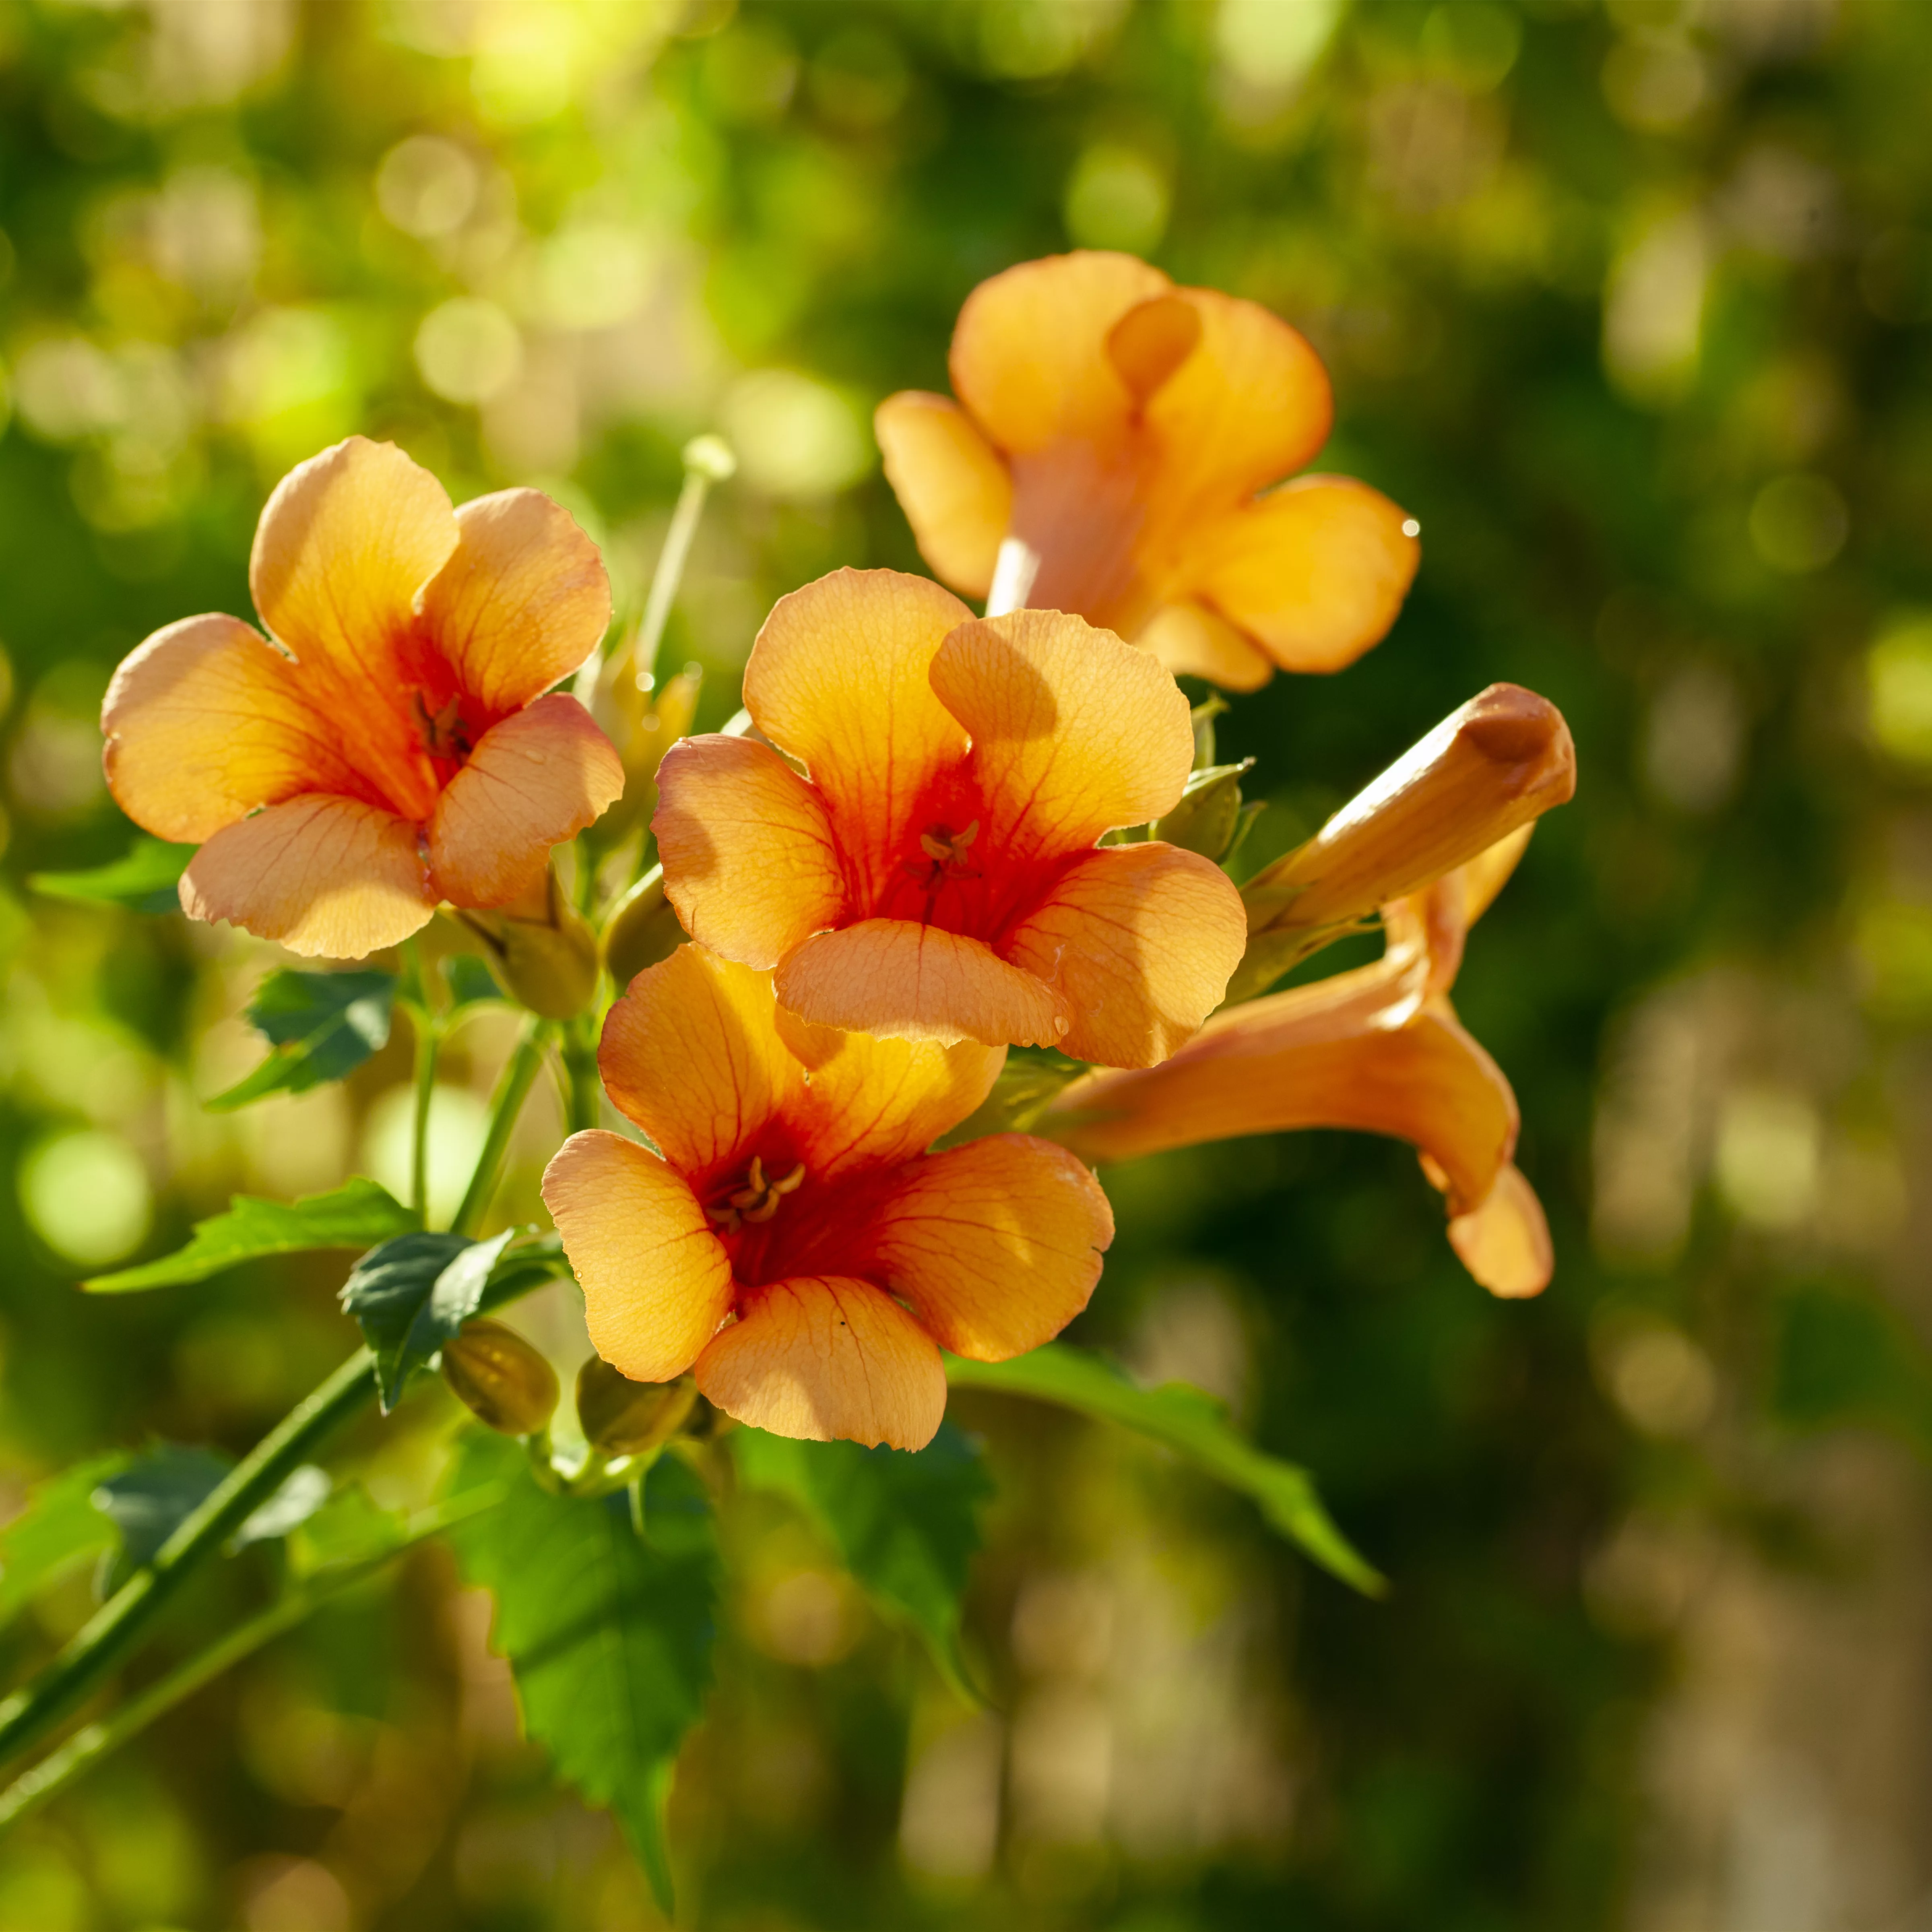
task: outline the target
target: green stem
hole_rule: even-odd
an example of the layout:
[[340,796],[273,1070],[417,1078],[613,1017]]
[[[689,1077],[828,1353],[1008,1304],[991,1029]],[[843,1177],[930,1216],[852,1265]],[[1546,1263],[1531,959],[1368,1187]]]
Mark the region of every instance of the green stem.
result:
[[522,1035],[501,1076],[493,1100],[488,1132],[468,1187],[450,1226],[452,1232],[473,1236],[487,1211],[494,1193],[502,1160],[523,1105],[543,1061],[546,1023],[534,1014],[526,1020]]
[[708,436],[695,439],[684,451],[686,473],[663,546],[653,572],[633,656],[640,672],[655,676],[658,652],[712,483],[724,480],[735,470],[735,459],[718,438]]
[[373,1576],[420,1542],[501,1499],[504,1486],[494,1484],[424,1514],[395,1546],[366,1561],[338,1566],[308,1581],[121,1706],[111,1717],[82,1727],[58,1749],[0,1793],[0,1832],[77,1783],[92,1768],[213,1680],[308,1617],[326,1603]]
[[20,1755],[70,1714],[134,1648],[186,1582],[326,1436],[376,1394],[373,1354],[364,1347],[351,1357],[278,1425],[174,1531],[148,1566],[136,1572],[43,1670],[0,1705],[0,1763]]
[[595,1016],[586,1015],[570,1023],[563,1036],[561,1050],[566,1073],[566,1132],[572,1133],[597,1126],[602,1118],[602,1087],[598,1058],[598,1036]]
[[422,1226],[428,1224],[428,1145],[430,1114],[441,1038],[440,1029],[424,1010],[416,1017],[414,1103],[412,1113],[410,1204]]

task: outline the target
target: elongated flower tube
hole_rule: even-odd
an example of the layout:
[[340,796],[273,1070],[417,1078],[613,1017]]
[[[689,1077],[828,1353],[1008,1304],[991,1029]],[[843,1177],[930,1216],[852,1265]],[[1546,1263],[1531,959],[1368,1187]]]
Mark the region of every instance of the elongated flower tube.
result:
[[910,391],[887,398],[875,417],[886,472],[926,559],[942,580],[998,614],[1024,606],[1070,610],[1153,650],[1170,666],[1240,690],[1264,684],[1277,668],[1307,673],[1340,670],[1376,643],[1393,623],[1418,566],[1415,524],[1377,491],[1346,478],[1311,475],[1256,494],[1308,465],[1328,437],[1334,410],[1327,374],[1305,339],[1265,309],[1210,290],[1177,287],[1157,269],[1124,254],[1080,252],[1019,265],[979,286],[962,309],[951,346],[952,398]]
[[1186,1039],[1220,999],[1245,943],[1246,919],[1235,888],[1208,860],[1156,841],[1099,846],[1104,832],[1156,819],[1181,796],[1193,757],[1189,705],[1170,674],[1152,658],[1070,614],[1033,610],[984,621],[927,579],[842,569],[780,600],[760,634],[744,675],[744,704],[767,743],[720,734],[684,740],[664,758],[655,821],[666,893],[692,938],[730,959],[775,970],[780,1004],[808,1022],[896,1037],[1048,1045],[1108,1066],[1152,1065]]
[[1514,1096],[1500,1069],[1457,1021],[1448,998],[1468,926],[1499,891],[1530,836],[1527,825],[1430,886],[1384,909],[1388,941],[1383,959],[1372,965],[1222,1010],[1163,1066],[1138,1072],[1094,1071],[1060,1090],[1035,1126],[1090,1160],[1106,1162],[1250,1134],[1312,1127],[1341,1127],[1389,1135],[1417,1146],[1427,1177],[1447,1198],[1452,1244],[1476,1279],[1498,1296],[1533,1295],[1546,1285],[1553,1264],[1546,1224],[1532,1190],[1511,1163],[1520,1123]]
[[250,591],[272,638],[223,614],[188,618],[152,635],[119,667],[103,705],[106,776],[112,796],[134,821],[161,838],[202,846],[181,880],[182,904],[191,918],[230,921],[302,953],[355,958],[400,940],[426,923],[442,901],[471,908],[507,905],[540,881],[550,848],[586,826],[623,789],[618,756],[579,704],[546,692],[595,647],[610,620],[610,588],[596,548],[560,506],[533,490],[509,490],[454,508],[440,482],[395,447],[354,436],[300,465],[278,484],[261,514],[250,562]]
[[998,1134],[934,1156],[924,1150],[983,1100],[1004,1058],[1004,1048],[877,1039],[804,1025],[776,1007],[770,977],[688,945],[638,976],[606,1019],[599,1062],[610,1098],[662,1153],[608,1131],[573,1135],[549,1165],[542,1191],[584,1291],[592,1341],[602,1358],[633,1380],[664,1382],[693,1369],[698,1390],[734,1417],[782,1435],[919,1448],[937,1431],[946,1396],[940,1347],[979,1360],[1003,1360],[1048,1341],[1087,1304],[1114,1231],[1107,1200],[1088,1170],[1064,1148],[1024,1134]]

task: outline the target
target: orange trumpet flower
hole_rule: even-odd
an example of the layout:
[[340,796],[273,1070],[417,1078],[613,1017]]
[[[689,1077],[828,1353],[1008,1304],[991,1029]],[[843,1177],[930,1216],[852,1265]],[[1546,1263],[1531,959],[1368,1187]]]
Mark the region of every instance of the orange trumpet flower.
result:
[[453,508],[440,482],[395,447],[354,436],[300,465],[280,483],[262,512],[250,561],[250,588],[271,638],[224,614],[187,618],[152,635],[118,668],[103,706],[106,782],[128,817],[159,838],[202,845],[181,880],[182,905],[191,918],[230,921],[302,953],[354,958],[400,940],[426,923],[442,901],[479,908],[515,901],[541,878],[550,847],[575,835],[622,793],[624,773],[614,750],[574,699],[544,694],[595,649],[610,620],[610,588],[596,548],[560,506],[533,490],[509,490]]
[[1160,272],[1124,254],[1080,252],[1018,265],[976,288],[961,310],[950,350],[951,398],[911,391],[888,397],[875,416],[886,472],[928,564],[956,591],[987,599],[989,616],[1025,606],[1071,610],[1152,650],[1168,665],[1238,690],[1258,687],[1276,670],[1323,673],[1342,669],[1378,640],[1394,621],[1418,566],[1416,524],[1379,493],[1346,478],[1311,475],[1256,495],[1311,461],[1328,436],[1333,412],[1330,382],[1315,352],[1297,332],[1261,307],[1208,290],[1177,287]]
[[1513,871],[1534,827],[1527,825],[1424,890],[1382,908],[1388,944],[1381,962],[1328,980],[1223,1010],[1163,1066],[1142,1072],[1094,1072],[1060,1090],[1035,1127],[1091,1160],[1107,1161],[1253,1133],[1311,1127],[1341,1127],[1390,1135],[1417,1146],[1427,1178],[1448,1198],[1451,1244],[1477,1280],[1499,1297],[1532,1296],[1547,1285],[1554,1263],[1546,1223],[1533,1190],[1511,1163],[1520,1121],[1514,1094],[1500,1069],[1457,1021],[1448,996],[1460,962],[1465,934]]
[[542,1190],[584,1293],[591,1339],[602,1357],[633,1380],[661,1382],[693,1369],[700,1391],[734,1418],[784,1436],[920,1448],[938,1430],[946,1398],[940,1346],[977,1360],[1004,1360],[1052,1338],[1088,1303],[1114,1229],[1107,1200],[1089,1171],[1066,1150],[1023,1134],[998,1134],[932,1156],[923,1150],[983,1101],[1004,1059],[1004,1048],[872,1038],[804,1025],[775,1006],[770,976],[688,945],[637,976],[606,1019],[599,1061],[610,1097],[662,1153],[608,1131],[574,1134],[549,1164]]
[[1034,610],[983,621],[929,580],[887,572],[841,570],[780,600],[760,634],[744,675],[744,704],[767,743],[718,734],[685,740],[664,758],[656,819],[666,892],[692,938],[730,959],[776,971],[780,1004],[808,1021],[884,1036],[1049,1045],[1108,1066],[1150,1066],[1186,1038],[1220,998],[1243,950],[1246,920],[1234,887],[1208,860],[1156,841],[1097,846],[1103,832],[1157,818],[1180,797],[1193,755],[1189,705],[1169,674],[1150,658],[1069,614]]

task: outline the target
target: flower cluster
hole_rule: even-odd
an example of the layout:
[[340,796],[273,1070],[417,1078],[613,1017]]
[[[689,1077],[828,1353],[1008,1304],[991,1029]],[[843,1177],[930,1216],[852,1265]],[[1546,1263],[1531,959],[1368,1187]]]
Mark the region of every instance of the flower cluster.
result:
[[[200,846],[181,881],[183,908],[308,953],[353,958],[406,939],[444,906],[500,912],[501,958],[550,948],[524,1000],[555,1024],[596,999],[598,957],[631,974],[603,1020],[597,1070],[625,1132],[579,1131],[555,1155],[543,1183],[604,1360],[639,1382],[684,1378],[728,1415],[785,1435],[921,1447],[944,1410],[944,1352],[996,1362],[1051,1340],[1088,1304],[1113,1226],[1088,1165],[1236,1135],[1323,1124],[1396,1134],[1418,1146],[1469,1270],[1498,1294],[1535,1293],[1552,1268],[1541,1210],[1512,1162],[1518,1118],[1508,1084],[1449,1006],[1464,936],[1518,860],[1534,820],[1574,784],[1569,734],[1544,700],[1497,686],[1454,715],[1304,844],[1238,888],[1228,871],[1240,770],[1210,766],[1177,670],[1245,689],[1283,670],[1339,670],[1388,629],[1417,567],[1415,523],[1359,482],[1301,476],[1330,425],[1328,380],[1306,341],[1254,304],[1172,284],[1132,257],[1090,253],[1021,266],[982,286],[959,317],[949,398],[902,393],[878,413],[887,471],[932,569],[986,614],[923,578],[843,569],[780,598],[755,642],[734,725],[622,760],[574,694],[596,687],[611,598],[596,548],[556,503],[524,489],[452,508],[439,484],[398,449],[352,438],[293,471],[262,512],[250,582],[268,637],[225,616],[193,617],[152,637],[120,668],[104,709],[109,784],[130,818],[160,837]],[[1272,982],[1327,941],[1378,917],[1388,945],[1378,964],[1277,994]],[[560,898],[550,854],[626,797],[579,870],[589,923]],[[635,865],[600,909],[607,859],[625,838]],[[639,934],[676,916],[682,943],[638,954]],[[1048,1049],[1019,1080],[1000,1079],[1010,1047]]]

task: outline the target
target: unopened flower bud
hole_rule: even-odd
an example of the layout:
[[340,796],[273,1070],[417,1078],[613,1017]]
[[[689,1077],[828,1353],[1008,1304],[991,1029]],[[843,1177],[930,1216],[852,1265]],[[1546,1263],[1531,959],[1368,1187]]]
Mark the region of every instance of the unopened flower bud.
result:
[[598,1356],[586,1360],[576,1378],[576,1402],[579,1418],[590,1444],[608,1459],[644,1454],[660,1448],[680,1430],[696,1403],[696,1384],[688,1376],[663,1384],[632,1382]]
[[554,872],[547,870],[542,880],[524,898],[492,914],[466,914],[464,922],[489,946],[496,971],[511,994],[531,1011],[550,1019],[569,1019],[587,1010],[594,998],[599,966],[597,935],[564,896]]
[[1255,762],[1250,758],[1237,764],[1206,767],[1193,772],[1178,802],[1150,827],[1150,837],[1219,862],[1234,842],[1241,812],[1240,778]]
[[603,940],[604,963],[619,988],[625,988],[636,974],[669,957],[687,936],[663,891],[661,868],[654,868],[618,902],[607,922]]
[[441,1366],[444,1378],[456,1396],[489,1427],[506,1436],[522,1436],[534,1434],[546,1427],[560,1397],[559,1382],[549,1363],[528,1341],[508,1327],[492,1320],[472,1321],[442,1347]]
[[650,818],[656,804],[656,772],[666,752],[691,730],[702,686],[701,669],[689,664],[653,688],[647,667],[639,667],[634,656],[634,636],[604,665],[591,702],[592,716],[617,749],[626,775],[626,792],[596,824],[598,841],[608,849]]

